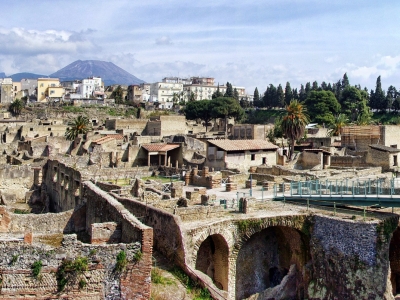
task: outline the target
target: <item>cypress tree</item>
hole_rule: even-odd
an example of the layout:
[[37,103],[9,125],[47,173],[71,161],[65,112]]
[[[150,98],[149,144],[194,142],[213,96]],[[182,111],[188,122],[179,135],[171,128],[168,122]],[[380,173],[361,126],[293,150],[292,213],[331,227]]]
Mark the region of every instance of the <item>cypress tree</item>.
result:
[[285,90],[284,101],[286,105],[289,105],[290,102],[293,98],[293,92],[292,90],[289,82],[287,82],[286,85]]

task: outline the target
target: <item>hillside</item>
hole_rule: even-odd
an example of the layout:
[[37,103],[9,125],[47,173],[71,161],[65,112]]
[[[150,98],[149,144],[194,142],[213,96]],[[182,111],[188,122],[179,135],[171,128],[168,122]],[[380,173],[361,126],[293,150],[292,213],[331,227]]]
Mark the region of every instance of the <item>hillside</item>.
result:
[[23,79],[30,79],[45,78],[49,76],[45,75],[41,75],[32,73],[25,72],[21,72],[23,73],[17,73],[10,76],[8,76],[12,78],[13,82],[18,82],[22,80]]
[[60,81],[73,80],[78,79],[82,79],[87,78],[91,76],[97,76],[101,77],[106,85],[119,84],[128,85],[135,84],[139,84],[144,82],[143,80],[139,79],[121,68],[110,62],[101,61],[97,60],[89,60],[83,61],[79,59],[56,72],[49,75],[51,77],[60,78]]

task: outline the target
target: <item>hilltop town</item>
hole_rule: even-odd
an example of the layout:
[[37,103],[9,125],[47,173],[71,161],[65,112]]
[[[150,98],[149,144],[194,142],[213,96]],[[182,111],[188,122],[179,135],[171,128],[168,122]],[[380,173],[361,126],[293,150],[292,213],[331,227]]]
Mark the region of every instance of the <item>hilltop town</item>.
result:
[[[250,95],[242,86],[216,83],[213,77],[164,77],[160,82],[105,86],[101,77],[93,76],[85,79],[62,81],[58,78],[22,79],[19,83],[7,78],[1,80],[0,103],[0,247],[3,253],[0,263],[0,299],[233,299],[395,299],[400,292],[400,236],[397,198],[400,192],[397,176],[399,172],[399,125],[367,124],[371,114],[368,108],[354,108],[354,122],[335,122],[327,112],[314,124],[306,117],[297,129],[284,123],[291,108],[302,111],[302,101],[292,100],[280,107],[267,101],[271,85],[261,100],[257,94]],[[334,93],[315,89],[305,101],[327,102]],[[278,112],[259,122],[253,121],[260,114]],[[159,258],[168,262],[170,269],[156,264]],[[174,290],[178,284],[182,290]]]

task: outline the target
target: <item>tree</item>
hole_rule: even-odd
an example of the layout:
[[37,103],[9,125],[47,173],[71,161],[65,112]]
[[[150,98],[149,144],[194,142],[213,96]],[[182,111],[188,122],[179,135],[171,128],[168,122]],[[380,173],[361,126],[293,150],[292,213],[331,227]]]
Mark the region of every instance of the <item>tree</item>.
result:
[[219,87],[219,83],[218,82],[217,89],[212,95],[212,99],[218,98],[223,96],[223,95],[220,91]]
[[400,110],[400,96],[398,95],[394,101],[392,106],[396,113]]
[[341,84],[341,89],[343,90],[350,86],[349,80],[346,72],[343,76]]
[[232,98],[224,97],[220,97],[222,98],[217,98],[213,100],[211,100],[212,104],[211,113],[214,118],[223,118],[225,121],[225,132],[227,132],[227,123],[229,118],[233,118],[237,121],[242,119],[244,115],[244,110],[240,107],[239,102]]
[[347,125],[348,121],[348,119],[346,115],[344,114],[339,114],[335,119],[334,123],[332,125],[331,123],[330,129],[328,132],[328,136],[339,136],[343,127]]
[[304,136],[306,125],[310,122],[308,117],[306,108],[301,103],[296,100],[292,100],[288,106],[286,106],[286,113],[282,119],[281,127],[282,125],[282,131],[288,140],[290,141],[289,146],[289,153],[288,157],[290,160],[293,156],[294,150],[294,145],[297,140]]
[[397,97],[397,92],[396,88],[392,85],[390,85],[387,91],[386,96],[386,101],[385,101],[387,106],[390,112],[390,109],[392,109],[393,104],[395,101]]
[[110,97],[114,99],[115,99],[115,103],[119,104],[123,104],[124,103],[123,94],[123,90],[121,86],[119,84],[118,87],[113,90]]
[[16,99],[10,104],[9,109],[14,115],[19,116],[21,112],[24,107],[24,103],[23,101],[19,99]]
[[257,88],[257,86],[254,91],[253,98],[253,102],[256,107],[256,103],[258,104],[260,100],[259,92]]
[[264,107],[266,107],[270,108],[276,106],[277,106],[277,91],[276,87],[272,84],[270,84],[264,94],[263,99]]
[[315,91],[319,90],[318,84],[317,81],[314,81],[312,84],[312,90]]
[[191,102],[197,101],[196,100],[196,94],[195,96],[194,92],[190,91],[189,97],[188,101]]
[[234,88],[233,94],[233,98],[238,101],[239,101],[239,94],[236,88]]
[[359,122],[362,120],[362,124],[368,123],[372,115],[369,108],[367,104],[368,102],[368,93],[355,87],[349,86],[343,90],[342,95],[342,112],[345,113],[351,122]]
[[305,102],[310,119],[318,123],[323,123],[329,125],[333,123],[335,118],[334,116],[340,112],[340,105],[335,96],[332,92],[328,91],[314,91],[313,89],[310,93]]
[[86,117],[81,115],[76,118],[68,123],[68,126],[71,126],[66,129],[65,136],[67,140],[73,140],[80,134],[85,134],[89,131],[91,130],[91,125],[89,119]]
[[284,98],[285,105],[288,105],[289,104],[291,100],[293,100],[294,96],[293,98],[293,90],[292,90],[289,82],[286,83]]
[[299,92],[299,96],[298,98],[299,102],[304,102],[307,97],[307,95],[305,90],[304,85],[301,84],[300,90]]
[[281,84],[279,84],[276,93],[276,100],[275,98],[276,104],[273,106],[280,107],[284,107],[285,105],[285,96]]
[[381,77],[380,75],[377,79],[376,84],[376,88],[373,94],[372,92],[370,97],[372,106],[370,107],[384,111],[387,109],[385,93],[384,92],[382,89],[381,84]]
[[228,97],[232,98],[234,97],[232,85],[228,82],[227,81],[226,87],[226,91],[224,95],[224,97]]
[[186,119],[191,120],[195,120],[200,119],[205,122],[206,132],[208,129],[208,124],[213,117],[211,113],[211,105],[214,100],[201,100],[197,101],[192,101],[188,102],[184,110],[184,113],[186,117]]

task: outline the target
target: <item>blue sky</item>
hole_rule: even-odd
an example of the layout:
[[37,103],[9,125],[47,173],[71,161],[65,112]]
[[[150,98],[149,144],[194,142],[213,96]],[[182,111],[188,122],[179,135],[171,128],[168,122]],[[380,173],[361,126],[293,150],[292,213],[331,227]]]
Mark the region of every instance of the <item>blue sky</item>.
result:
[[228,81],[238,86],[244,86],[251,95],[256,85],[262,93],[270,83],[285,85],[288,80],[296,88],[308,81],[337,82],[346,71],[352,84],[360,84],[369,88],[375,88],[376,78],[381,75],[383,88],[393,85],[400,89],[400,1],[345,0],[328,1],[322,0],[204,1],[133,1],[70,0],[66,1],[12,1],[0,0],[0,70],[9,75],[19,72],[32,72],[47,75],[76,60],[96,59],[110,61],[147,82],[159,81],[166,76],[211,76],[221,83]]

